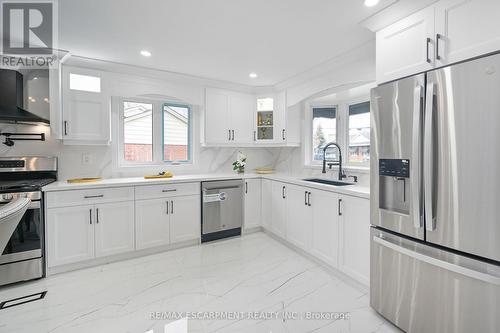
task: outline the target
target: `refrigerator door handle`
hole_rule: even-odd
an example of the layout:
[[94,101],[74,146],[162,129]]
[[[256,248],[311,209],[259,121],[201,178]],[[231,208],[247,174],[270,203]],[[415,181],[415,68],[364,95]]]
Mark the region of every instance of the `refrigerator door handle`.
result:
[[410,257],[422,262],[465,276],[491,284],[500,286],[500,277],[499,277],[481,272],[442,260],[408,249],[383,238],[383,235],[375,235],[373,238],[373,242],[399,253]]
[[421,163],[421,139],[420,135],[421,131],[421,116],[423,109],[424,90],[423,86],[420,85],[415,87],[414,94],[413,132],[412,145],[412,156],[411,175],[410,179],[411,185],[411,207],[414,226],[416,228],[422,228],[423,224],[422,224],[421,187],[421,171],[420,167]]
[[434,217],[433,204],[433,179],[434,169],[433,153],[434,149],[433,144],[433,127],[434,105],[435,83],[428,83],[427,87],[426,96],[424,139],[424,193],[425,215],[425,222],[426,230],[431,231],[435,230],[436,226],[436,222]]

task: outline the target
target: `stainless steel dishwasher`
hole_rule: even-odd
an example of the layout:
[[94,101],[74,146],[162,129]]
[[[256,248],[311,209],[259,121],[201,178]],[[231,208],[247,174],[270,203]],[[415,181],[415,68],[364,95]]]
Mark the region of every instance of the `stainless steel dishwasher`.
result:
[[205,242],[223,238],[241,235],[241,230],[243,222],[243,193],[244,183],[242,179],[230,180],[202,182],[202,195],[203,199],[202,212],[202,234],[201,241]]

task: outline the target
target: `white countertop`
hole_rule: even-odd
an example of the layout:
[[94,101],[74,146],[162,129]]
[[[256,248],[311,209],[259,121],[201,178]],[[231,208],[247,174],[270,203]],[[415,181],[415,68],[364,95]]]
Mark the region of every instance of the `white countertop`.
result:
[[88,189],[112,187],[137,186],[143,185],[180,183],[236,179],[246,179],[259,178],[273,180],[323,190],[344,194],[356,196],[369,199],[370,195],[370,191],[369,187],[356,185],[348,186],[335,186],[305,181],[300,177],[283,174],[273,174],[263,175],[252,173],[238,174],[232,173],[230,174],[211,174],[183,175],[175,176],[171,178],[161,179],[144,179],[143,177],[121,178],[112,178],[104,179],[100,181],[92,183],[81,183],[71,184],[64,181],[55,182],[43,187],[43,192],[63,191],[67,190]]

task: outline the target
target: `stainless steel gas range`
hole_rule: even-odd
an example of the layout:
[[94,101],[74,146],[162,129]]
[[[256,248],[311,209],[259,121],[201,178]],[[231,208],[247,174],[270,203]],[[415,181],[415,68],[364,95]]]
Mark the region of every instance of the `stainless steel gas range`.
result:
[[0,159],[0,206],[5,204],[18,197],[27,197],[31,199],[31,204],[16,228],[0,258],[0,286],[22,281],[40,278],[45,275],[44,246],[45,225],[43,215],[43,194],[41,190],[43,186],[55,181],[57,177],[57,159],[53,157],[9,157]]

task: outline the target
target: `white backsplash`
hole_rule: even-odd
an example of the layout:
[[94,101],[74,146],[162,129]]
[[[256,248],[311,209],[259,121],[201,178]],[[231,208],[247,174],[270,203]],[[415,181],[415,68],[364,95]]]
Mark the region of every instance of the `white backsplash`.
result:
[[[77,177],[93,177],[98,176],[106,178],[142,176],[146,170],[113,170],[111,146],[72,146],[64,145],[61,141],[50,138],[50,129],[46,126],[35,126],[0,124],[0,132],[25,132],[36,133],[45,132],[47,138],[45,142],[31,141],[18,141],[12,148],[0,143],[0,156],[57,156],[59,161],[59,180]],[[310,168],[303,165],[303,159],[300,147],[296,148],[285,147],[281,148],[217,148],[199,147],[198,169],[185,171],[175,169],[174,174],[227,173],[233,172],[231,163],[235,160],[238,151],[242,151],[247,157],[246,172],[251,172],[258,167],[271,167],[280,172],[299,177],[326,177],[336,179],[336,171],[329,171],[326,175],[322,174],[320,168]],[[359,185],[369,186],[369,173],[347,170],[347,174],[358,176]],[[83,163],[83,154],[89,154],[92,160],[87,164]],[[155,173],[161,170],[152,167],[147,173]]]

